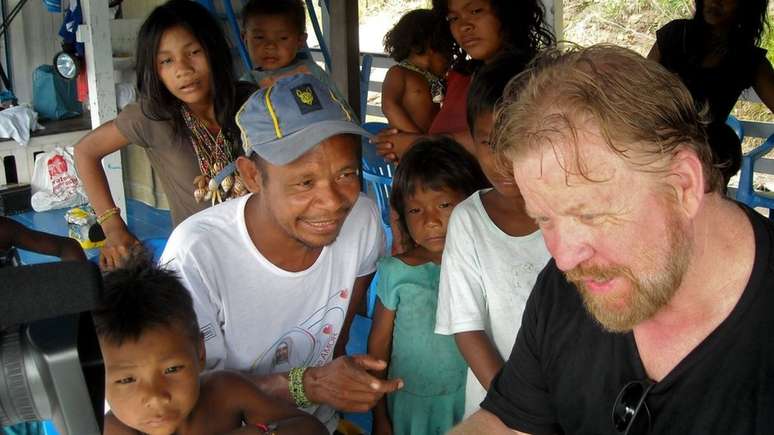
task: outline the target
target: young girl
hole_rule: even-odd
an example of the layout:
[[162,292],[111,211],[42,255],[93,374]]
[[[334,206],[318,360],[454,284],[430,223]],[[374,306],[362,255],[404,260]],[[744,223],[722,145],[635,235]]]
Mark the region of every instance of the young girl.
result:
[[235,112],[254,89],[253,85],[237,86],[228,44],[219,25],[206,9],[195,2],[184,0],[171,0],[155,9],[140,28],[137,41],[137,85],[140,96],[139,101],[125,107],[115,120],[101,126],[82,139],[75,147],[76,166],[107,238],[99,260],[103,267],[114,268],[138,240],[129,232],[112,199],[101,162],[103,157],[133,142],[145,149],[170,204],[173,226],[192,214],[219,200],[242,194],[245,190],[238,179],[229,178],[219,185],[211,180],[218,171],[237,157],[240,135],[234,120]]
[[374,434],[443,434],[462,418],[464,406],[465,363],[451,338],[433,334],[441,258],[444,247],[447,223],[453,208],[468,195],[486,184],[485,176],[473,157],[460,145],[449,139],[421,140],[405,156],[397,170],[393,182],[391,203],[399,215],[400,223],[412,240],[414,247],[399,256],[383,258],[378,265],[377,305],[368,346],[369,355],[388,361],[389,378],[403,378],[405,388],[389,395],[378,404],[374,411]]
[[453,335],[460,351],[470,367],[467,377],[465,413],[467,417],[478,409],[494,376],[504,364],[510,353],[516,338],[527,299],[539,273],[550,257],[536,222],[526,214],[524,201],[512,175],[498,164],[490,142],[495,104],[500,99],[509,80],[524,69],[524,59],[512,56],[501,56],[480,68],[473,77],[467,103],[467,115],[472,136],[475,140],[475,155],[493,188],[480,190],[461,202],[450,219],[439,289],[435,332],[440,334]]
[[[448,31],[454,40],[452,65],[446,78],[447,86],[443,104],[427,133],[435,135],[445,135],[453,138],[472,151],[473,141],[468,130],[466,120],[466,97],[472,73],[485,63],[489,62],[502,53],[516,53],[528,61],[534,57],[541,48],[555,44],[554,36],[545,24],[542,2],[535,0],[433,0],[433,11],[448,22]],[[420,135],[391,128],[383,131],[372,140],[380,154],[391,160],[397,160],[407,151]]]
[[697,0],[693,20],[682,19],[671,21],[657,31],[657,39],[648,56],[679,76],[699,104],[708,104],[711,124],[708,129],[708,139],[715,155],[716,164],[720,166],[726,183],[739,170],[741,163],[741,142],[731,128],[725,123],[742,91],[752,86],[768,109],[774,112],[774,69],[766,57],[766,50],[759,47],[766,25],[767,8],[768,0],[738,0],[734,1],[706,0]]
[[398,22],[384,37],[385,51],[398,63],[387,71],[382,88],[382,110],[391,126],[405,132],[418,133],[427,133],[443,99],[444,87],[443,77],[446,73],[451,55],[451,38],[439,38],[438,35],[446,35],[441,30],[442,22],[432,10],[419,9],[408,12]]

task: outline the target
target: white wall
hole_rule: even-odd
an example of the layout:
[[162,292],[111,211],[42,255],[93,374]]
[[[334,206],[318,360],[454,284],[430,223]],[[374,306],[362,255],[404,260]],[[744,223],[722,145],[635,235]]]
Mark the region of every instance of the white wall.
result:
[[[57,34],[62,22],[62,14],[49,12],[45,10],[42,2],[37,0],[29,0],[14,20],[9,30],[9,36],[11,48],[14,92],[21,103],[32,101],[32,75],[35,68],[42,64],[51,64],[55,54],[61,50],[61,39]],[[20,0],[9,0],[7,4],[8,12],[12,9]]]

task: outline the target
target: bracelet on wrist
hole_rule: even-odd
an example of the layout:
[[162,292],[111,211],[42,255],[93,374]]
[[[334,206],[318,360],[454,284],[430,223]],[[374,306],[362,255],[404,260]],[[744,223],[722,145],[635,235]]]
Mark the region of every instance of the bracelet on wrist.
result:
[[120,214],[120,210],[117,206],[107,210],[101,214],[97,217],[97,223],[101,225],[106,221],[112,217],[115,216],[119,216]]
[[292,368],[289,373],[289,387],[290,395],[297,407],[302,408],[306,408],[311,406],[314,404],[306,397],[303,382],[303,375],[307,368],[308,367],[299,367],[297,368]]

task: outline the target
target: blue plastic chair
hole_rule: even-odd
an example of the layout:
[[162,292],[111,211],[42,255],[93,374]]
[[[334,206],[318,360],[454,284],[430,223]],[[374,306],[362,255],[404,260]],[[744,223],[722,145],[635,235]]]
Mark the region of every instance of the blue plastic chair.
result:
[[[393,166],[376,153],[375,146],[369,142],[367,138],[362,139],[362,160],[363,192],[375,198],[380,211],[381,221],[387,240],[388,250],[392,243],[392,238],[390,224],[390,207],[389,200],[394,170]],[[375,306],[376,298],[376,288],[379,278],[378,272],[373,279],[367,293],[367,319],[356,314],[350,332],[350,339],[346,348],[348,356],[367,352],[367,342],[371,327],[371,320]],[[367,433],[371,433],[372,423],[372,415],[370,411],[362,413],[343,413],[342,417],[356,424]],[[374,134],[389,126],[386,123],[370,122],[362,125],[365,130]],[[365,115],[365,107],[361,96],[361,104]],[[367,90],[367,86],[363,89]]]
[[[367,138],[363,138],[362,146],[363,192],[374,196],[381,213],[382,223],[386,233],[390,233],[390,207],[389,200],[394,170],[393,165],[385,160],[377,153],[374,145],[370,143]],[[363,128],[370,133],[374,134],[388,127],[387,123],[375,122],[363,123]]]
[[[392,233],[390,225],[390,203],[389,199],[392,185],[392,177],[394,173],[394,166],[385,160],[377,153],[373,144],[369,143],[368,139],[364,138],[362,142],[362,160],[363,192],[375,198],[380,211],[382,225],[387,241],[387,250],[392,246]],[[374,134],[388,127],[386,123],[376,122],[363,123],[363,128],[370,133]],[[367,307],[368,317],[372,316],[375,303],[375,289],[373,284],[369,290]],[[379,276],[375,276],[373,283],[377,282]]]
[[[364,54],[362,58],[360,74],[360,118],[363,123],[366,119],[367,113],[367,99],[368,95],[371,71],[372,72],[373,56],[369,54]],[[374,125],[380,124],[382,123],[374,123]]]
[[[330,73],[331,69],[331,56],[326,43],[312,0],[305,0],[308,12],[313,29],[317,38],[327,71]],[[324,7],[330,11],[328,3],[326,0]]]
[[725,123],[732,128],[741,141],[744,139],[744,129],[741,123],[737,118],[732,115],[729,115]]
[[197,2],[206,8],[220,20],[225,22],[226,31],[230,30],[231,36],[231,41],[242,61],[245,71],[252,71],[252,63],[241,36],[238,20],[231,1],[221,1],[222,7],[225,13],[219,13],[214,0],[197,0]]
[[753,176],[755,168],[755,162],[770,152],[774,147],[774,133],[760,146],[744,154],[742,157],[741,169],[738,189],[736,195],[736,200],[754,208],[757,207],[769,208],[769,219],[774,221],[774,213],[771,212],[774,208],[774,192],[768,192],[756,191],[753,186]]

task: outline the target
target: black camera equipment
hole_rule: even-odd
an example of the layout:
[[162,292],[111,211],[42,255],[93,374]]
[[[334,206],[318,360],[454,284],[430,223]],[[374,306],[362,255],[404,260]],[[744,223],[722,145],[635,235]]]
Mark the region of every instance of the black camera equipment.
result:
[[92,320],[89,311],[95,307],[101,291],[101,277],[96,266],[90,263],[63,262],[30,266],[8,267],[0,269],[0,427],[28,421],[52,420],[61,435],[101,435],[104,404],[104,368]]

